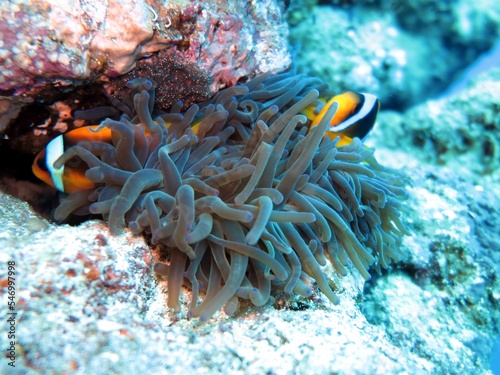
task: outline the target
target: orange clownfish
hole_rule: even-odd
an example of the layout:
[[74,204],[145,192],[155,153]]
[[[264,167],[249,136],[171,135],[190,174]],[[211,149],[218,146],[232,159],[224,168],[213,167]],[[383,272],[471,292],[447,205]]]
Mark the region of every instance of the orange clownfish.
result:
[[103,127],[98,130],[99,125],[94,125],[75,129],[59,136],[49,142],[46,147],[36,157],[33,163],[32,168],[34,175],[46,183],[54,187],[61,192],[71,193],[76,191],[93,188],[95,185],[85,177],[85,172],[88,168],[87,163],[80,163],[79,166],[68,168],[64,165],[60,168],[55,168],[53,164],[64,152],[68,148],[76,144],[81,141],[94,141],[111,142],[112,133],[110,129]]
[[333,140],[335,137],[340,136],[340,140],[338,146],[346,145],[351,143],[352,138],[357,137],[363,140],[373,127],[380,107],[380,101],[374,95],[363,93],[357,93],[348,91],[335,96],[327,102],[323,99],[319,100],[325,103],[320,109],[318,104],[312,104],[307,107],[301,112],[311,121],[310,129],[318,125],[330,106],[334,103],[338,104],[337,110],[330,123],[330,130],[325,133]]

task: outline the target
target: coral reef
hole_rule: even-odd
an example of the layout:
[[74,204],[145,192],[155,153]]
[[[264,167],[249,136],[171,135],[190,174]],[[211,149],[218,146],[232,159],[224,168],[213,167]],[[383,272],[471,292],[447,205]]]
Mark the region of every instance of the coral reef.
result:
[[[183,1],[165,3],[158,1],[147,2],[134,0],[124,3],[117,1],[103,2],[98,0],[81,3],[62,3],[50,0],[38,2],[26,0],[9,2],[2,10],[2,72],[0,89],[26,88],[30,85],[40,84],[40,78],[87,79],[94,72],[121,75],[133,69],[137,61],[165,49],[174,49],[178,63],[185,61],[196,63],[212,77],[214,86],[233,84],[237,80],[252,73],[280,69],[289,61],[286,53],[285,26],[281,20],[281,10],[275,2],[271,1],[257,5],[235,3],[231,5],[214,1],[186,5]],[[257,40],[255,36],[266,33],[266,38]]]
[[[0,244],[4,250],[0,255],[2,262],[15,261],[19,271],[18,333],[16,337],[17,369],[22,373],[78,371],[94,373],[103,372],[151,371],[177,374],[217,371],[223,368],[246,373],[351,374],[425,373],[448,374],[459,371],[472,374],[491,374],[488,359],[498,329],[500,297],[498,246],[500,239],[498,171],[487,175],[470,174],[467,163],[451,168],[442,165],[424,164],[417,152],[403,152],[392,146],[384,147],[384,142],[400,139],[392,127],[380,127],[367,142],[377,145],[376,156],[386,165],[411,171],[413,183],[406,203],[411,210],[402,218],[413,234],[404,238],[400,249],[409,255],[390,272],[375,277],[367,284],[349,261],[346,276],[339,279],[328,265],[322,269],[335,283],[340,304],[336,306],[317,290],[311,297],[291,296],[287,301],[279,297],[274,304],[256,307],[244,303],[231,320],[219,314],[201,326],[196,319],[182,319],[191,302],[192,293],[186,288],[180,297],[181,313],[168,313],[165,300],[168,293],[168,283],[162,278],[157,285],[151,271],[152,262],[147,245],[142,238],[127,231],[120,235],[111,235],[104,222],[89,221],[77,227],[52,224],[40,218],[26,203],[2,193],[0,197],[0,223],[3,229]],[[10,373],[6,361],[0,361],[0,372]],[[104,284],[112,274],[121,276],[112,284]],[[0,335],[0,346],[7,347],[7,335]],[[7,268],[1,268],[0,279],[5,280]],[[156,248],[153,255],[161,255],[162,249]]]
[[[343,278],[327,259],[314,259],[340,303],[336,306],[309,275],[299,281],[313,293],[283,294],[289,279],[279,283],[272,268],[260,279],[254,260],[249,259],[244,285],[263,293],[259,281],[272,277],[269,303],[256,307],[251,299],[239,298],[240,305],[231,318],[219,311],[201,325],[198,319],[185,319],[194,303],[202,307],[203,289],[212,267],[201,260],[198,274],[186,273],[181,290],[170,291],[168,263],[172,261],[167,243],[152,246],[128,229],[113,234],[104,221],[89,220],[77,226],[57,225],[40,217],[25,201],[39,209],[55,199],[54,190],[26,178],[32,159],[21,167],[21,154],[2,148],[0,175],[0,264],[0,297],[5,301],[10,290],[7,265],[15,262],[16,335],[12,344],[5,333],[0,335],[0,348],[15,348],[15,368],[2,356],[0,373],[153,373],[338,374],[492,374],[490,363],[500,329],[500,175],[498,165],[498,70],[480,77],[460,94],[428,100],[498,35],[498,2],[492,0],[439,2],[420,0],[382,2],[378,0],[334,1],[299,0],[278,2],[290,6],[288,17],[301,68],[330,81],[335,89],[358,89],[379,94],[383,109],[361,155],[374,149],[383,166],[406,171],[412,178],[402,222],[411,231],[396,248],[407,256],[365,280],[355,265],[347,259]],[[202,78],[189,94],[177,83],[187,99],[173,111],[144,111],[143,116],[180,122],[191,100],[197,101],[211,90],[202,63],[232,83],[231,64],[246,83],[245,66],[255,61],[252,52],[242,59],[244,49],[219,48],[242,24],[229,22],[236,13],[245,20],[259,20],[250,29],[242,46],[256,42],[251,51],[272,59],[259,61],[273,69],[289,64],[282,36],[287,35],[276,2],[207,2],[175,13],[160,12],[173,9],[148,0],[139,10],[170,42],[167,48],[137,61],[136,66],[125,78],[110,68],[105,56],[97,54],[88,65],[96,71],[96,79],[117,82],[106,89],[88,82],[79,86],[79,80],[53,79],[48,88],[42,77],[35,77],[36,87],[20,87],[30,95],[13,96],[10,89],[0,100],[1,126],[19,118],[2,137],[17,149],[37,152],[53,135],[51,129],[73,129],[74,122],[94,124],[105,115],[137,128],[140,122],[122,84],[125,79],[153,76],[155,64],[169,70],[177,56],[184,59],[176,68],[188,80]],[[12,0],[1,6],[2,64],[26,63],[32,53],[29,43],[9,45],[13,38],[29,38],[11,22],[26,22],[25,30],[36,28],[34,14],[68,6],[55,1]],[[60,43],[65,36],[34,38],[33,48],[47,46],[53,54],[40,53],[41,60],[65,61],[73,46]],[[199,104],[198,119],[212,108],[214,116],[253,116],[253,106],[237,106],[242,98],[253,93],[228,91],[237,108],[226,115],[212,102]],[[243,142],[245,123],[240,120],[231,136],[223,132],[225,153],[218,152],[215,173],[228,166],[221,163]],[[137,201],[122,223],[136,230],[151,231],[148,204]],[[98,6],[117,6],[118,2],[80,1],[83,28],[102,18]],[[199,150],[194,139],[198,128],[174,140],[179,128],[168,129],[167,145],[188,140],[188,150]],[[156,77],[156,103],[176,102],[169,89],[160,94],[158,86],[167,86]],[[367,165],[357,161],[350,164],[389,177],[369,161]],[[168,308],[169,293],[178,293],[179,313]],[[240,206],[229,200],[230,208],[256,213],[250,201]],[[210,50],[198,49],[196,20],[202,21],[200,42]],[[304,127],[295,137],[299,144],[312,135]],[[173,169],[194,155],[179,152]],[[329,144],[339,155],[360,155]],[[248,158],[245,168],[256,168],[258,158]],[[184,64],[198,53],[208,60]],[[85,200],[79,214],[98,203]],[[114,198],[124,189],[121,182],[110,196]],[[0,330],[9,332],[8,320],[2,319]],[[108,189],[105,182],[98,182],[98,192]],[[78,13],[57,13],[60,20]],[[281,159],[292,158],[293,150],[281,154]],[[198,299],[190,280],[198,281]],[[253,246],[267,250],[264,240]],[[129,118],[119,119],[121,112],[129,113]],[[158,242],[174,240],[160,235]],[[354,202],[353,197],[341,196],[342,200]],[[266,100],[250,99],[259,106]],[[166,221],[162,207],[156,211]],[[408,110],[406,106],[428,102]],[[248,223],[236,223],[246,231]],[[319,225],[307,224],[319,233]],[[304,275],[310,270],[299,264]],[[2,28],[8,24],[15,34]],[[206,140],[219,135],[204,134]],[[228,198],[227,189],[218,196]],[[194,220],[193,232],[201,221]],[[386,111],[389,107],[403,112]]]
[[[0,91],[6,97],[22,95],[46,100],[47,90],[63,93],[89,79],[95,84],[116,80],[120,81],[120,76],[132,70],[140,60],[157,56],[160,52],[182,66],[194,65],[208,79],[208,84],[192,89],[208,91],[213,94],[221,87],[233,85],[240,79],[247,79],[252,75],[268,71],[277,72],[286,69],[290,63],[286,41],[287,28],[281,16],[282,10],[274,0],[256,3],[250,2],[229,2],[209,1],[197,2],[174,1],[170,2],[134,0],[125,2],[96,0],[64,3],[50,0],[38,1],[19,0],[7,2],[0,12],[0,33],[2,41],[0,48]],[[14,109],[2,111],[1,130],[15,118]],[[166,81],[162,84],[175,86],[175,82]],[[187,98],[177,97],[186,102]]]

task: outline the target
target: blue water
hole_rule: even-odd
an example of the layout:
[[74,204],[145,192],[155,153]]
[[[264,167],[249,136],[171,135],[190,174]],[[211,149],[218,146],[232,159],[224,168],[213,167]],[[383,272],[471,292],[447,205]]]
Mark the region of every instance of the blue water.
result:
[[492,371],[494,375],[500,375],[500,337],[498,337],[494,347],[492,356],[491,360],[490,364],[491,362]]

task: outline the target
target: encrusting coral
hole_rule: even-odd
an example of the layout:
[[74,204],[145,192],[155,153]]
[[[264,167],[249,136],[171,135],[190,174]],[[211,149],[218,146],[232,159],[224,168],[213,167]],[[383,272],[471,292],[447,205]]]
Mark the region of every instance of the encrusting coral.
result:
[[107,220],[111,231],[118,234],[126,226],[136,233],[151,233],[151,243],[164,245],[171,257],[166,264],[158,263],[155,270],[168,275],[168,307],[179,310],[179,297],[184,283],[193,290],[188,315],[206,320],[223,307],[227,314],[234,313],[241,298],[259,306],[269,303],[275,290],[281,290],[286,295],[310,296],[312,292],[307,279],[312,278],[323,293],[335,304],[338,300],[322,268],[328,259],[339,274],[346,275],[345,265],[350,260],[367,280],[369,266],[387,268],[391,260],[399,260],[398,243],[406,231],[399,218],[400,200],[406,198],[401,176],[380,166],[373,156],[373,151],[356,138],[348,146],[337,147],[338,140],[324,137],[336,108],[332,106],[318,125],[309,131],[308,121],[301,111],[322,96],[328,95],[327,86],[320,80],[289,72],[275,76],[262,75],[245,84],[223,90],[210,100],[180,113],[181,103],[166,113],[154,109],[154,88],[150,81],[142,79],[133,80],[129,86],[135,91],[134,106],[118,120],[104,119],[97,131],[108,128],[112,135],[112,142],[79,142],[54,163],[56,168],[79,159],[88,165],[86,176],[96,187],[69,194],[55,211],[56,220],[64,220],[71,214],[100,214]]

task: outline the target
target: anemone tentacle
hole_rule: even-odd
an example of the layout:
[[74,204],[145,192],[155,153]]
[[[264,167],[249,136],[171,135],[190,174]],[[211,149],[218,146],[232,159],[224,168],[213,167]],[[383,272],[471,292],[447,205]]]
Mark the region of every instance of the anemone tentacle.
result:
[[152,242],[162,244],[171,255],[168,267],[155,267],[168,271],[168,306],[179,311],[179,297],[184,282],[193,290],[189,316],[207,319],[226,304],[226,312],[234,312],[238,298],[246,299],[258,306],[268,303],[276,291],[307,296],[311,294],[306,278],[314,279],[323,293],[335,304],[339,299],[328,282],[323,267],[327,258],[339,274],[346,275],[346,263],[350,260],[365,278],[369,278],[369,266],[388,267],[390,261],[400,259],[399,247],[400,237],[407,233],[399,218],[399,201],[405,198],[403,178],[395,172],[386,170],[377,163],[372,152],[356,139],[343,148],[324,134],[336,108],[332,106],[318,125],[309,132],[307,118],[300,113],[319,96],[329,95],[321,81],[287,73],[277,76],[258,77],[244,85],[226,89],[210,101],[194,106],[181,115],[176,107],[171,114],[154,112],[151,101],[154,96],[153,86],[143,82],[137,87],[132,114],[117,121],[105,120],[99,126],[109,128],[113,134],[112,155],[116,165],[109,165],[103,152],[92,153],[92,147],[70,149],[61,162],[76,154],[90,164],[89,176],[96,185],[95,189],[70,194],[61,204],[56,213],[59,220],[84,211],[104,214],[113,232],[119,232],[128,226],[135,232],[151,232]]

